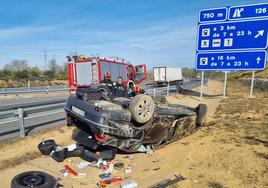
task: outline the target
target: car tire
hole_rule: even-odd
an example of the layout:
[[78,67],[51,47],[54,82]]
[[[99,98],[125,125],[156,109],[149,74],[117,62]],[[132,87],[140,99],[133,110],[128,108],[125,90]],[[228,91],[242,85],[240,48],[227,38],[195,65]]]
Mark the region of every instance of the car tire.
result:
[[48,174],[43,172],[37,171],[29,171],[17,175],[13,178],[11,184],[11,188],[27,188],[31,187],[36,188],[55,188],[57,183],[55,178]]
[[203,104],[199,104],[196,109],[197,111],[197,126],[201,126],[204,125],[205,121],[206,121],[207,109],[207,105]]
[[104,100],[110,100],[111,96],[110,98],[110,89],[107,87],[109,86],[101,85],[100,86],[99,85],[97,89],[100,91],[101,91],[102,97]]
[[148,122],[150,120],[154,113],[154,102],[152,98],[150,96],[141,94],[140,95],[136,95],[131,101],[129,105],[129,109],[131,113],[132,117],[132,119],[138,123],[142,123],[141,124]]

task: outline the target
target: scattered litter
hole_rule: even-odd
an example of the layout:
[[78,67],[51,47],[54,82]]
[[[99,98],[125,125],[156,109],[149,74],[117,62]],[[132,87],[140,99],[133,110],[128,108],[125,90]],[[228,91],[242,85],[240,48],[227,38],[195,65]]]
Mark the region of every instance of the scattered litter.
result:
[[96,164],[96,167],[101,168],[103,165],[103,159],[99,158]]
[[102,165],[107,165],[107,161],[104,160],[102,163]]
[[155,171],[160,170],[160,167],[153,169]]
[[78,175],[77,176],[73,176],[73,178],[78,179],[85,178],[86,177],[86,173],[78,173]]
[[72,151],[76,149],[77,148],[77,144],[75,143],[73,144],[72,144],[67,147],[68,151]]
[[112,173],[112,172],[114,168],[113,164],[111,163],[107,164],[103,166],[104,173],[109,174],[107,173]]
[[155,163],[159,162],[159,160],[154,160],[151,162]]
[[143,172],[149,171],[151,169],[144,169]]
[[70,173],[75,176],[78,176],[78,173],[73,170],[70,166],[66,165],[64,166],[65,168],[68,172],[69,173]]
[[108,180],[101,181],[97,184],[99,188],[104,188],[108,186],[106,185],[115,184],[122,183],[123,181],[123,179],[119,177],[114,177]]
[[132,168],[133,167],[129,166],[125,168],[124,171],[126,174],[130,174],[132,172]]
[[134,188],[138,186],[137,182],[134,180],[128,180],[128,181],[121,183],[121,188]]
[[62,169],[61,168],[60,173],[62,173],[69,172],[65,169],[66,168]]
[[81,163],[77,164],[77,168],[80,169],[82,169],[90,165],[91,165],[91,163],[86,161],[82,161],[84,162],[79,162]]
[[63,176],[66,177],[69,175],[68,171],[64,172]]
[[107,180],[111,179],[111,173],[106,174],[105,172],[104,174],[100,174],[99,176],[101,180]]
[[119,170],[124,168],[124,164],[122,163],[115,163],[114,165],[114,169]]

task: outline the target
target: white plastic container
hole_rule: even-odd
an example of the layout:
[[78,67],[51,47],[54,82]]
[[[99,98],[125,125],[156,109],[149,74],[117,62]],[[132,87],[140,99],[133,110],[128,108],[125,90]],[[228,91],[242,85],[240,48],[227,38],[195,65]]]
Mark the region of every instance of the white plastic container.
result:
[[134,188],[138,186],[137,182],[134,180],[128,180],[128,181],[121,183],[121,188]]

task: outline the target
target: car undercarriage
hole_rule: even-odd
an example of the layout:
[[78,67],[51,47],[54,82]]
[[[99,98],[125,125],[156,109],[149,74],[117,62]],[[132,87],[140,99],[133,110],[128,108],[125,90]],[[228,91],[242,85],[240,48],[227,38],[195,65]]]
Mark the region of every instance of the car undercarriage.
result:
[[180,105],[161,103],[153,100],[153,98],[148,95],[142,94],[138,94],[132,98],[111,96],[107,100],[107,96],[103,97],[103,91],[95,88],[86,88],[88,89],[78,90],[76,96],[70,96],[66,103],[65,109],[67,116],[67,125],[75,125],[79,130],[72,136],[77,142],[90,148],[96,150],[102,148],[110,148],[130,153],[135,152],[139,152],[141,147],[157,149],[169,143],[177,140],[190,134],[204,123],[207,110],[206,105],[200,104],[195,108]]

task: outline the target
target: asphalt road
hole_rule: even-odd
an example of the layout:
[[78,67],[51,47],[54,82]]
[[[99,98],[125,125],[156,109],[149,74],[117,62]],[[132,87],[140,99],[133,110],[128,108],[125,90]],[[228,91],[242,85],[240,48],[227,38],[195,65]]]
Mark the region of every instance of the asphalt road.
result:
[[[56,110],[50,111],[46,113],[39,113],[33,114],[25,118],[25,127],[26,135],[29,133],[55,126],[60,125],[64,125],[65,123],[65,113],[63,109],[59,110]],[[15,118],[9,118],[0,120],[0,141],[5,140],[10,138],[19,137],[19,122],[17,117],[13,117]]]
[[25,103],[34,102],[39,102],[46,101],[50,100],[67,98],[66,94],[63,94],[66,96],[46,96],[48,95],[41,97],[32,97],[24,98],[8,99],[4,99],[0,100],[0,109],[1,107],[1,106],[12,105],[16,105],[16,104],[20,105]]

